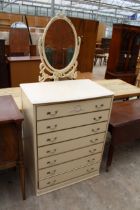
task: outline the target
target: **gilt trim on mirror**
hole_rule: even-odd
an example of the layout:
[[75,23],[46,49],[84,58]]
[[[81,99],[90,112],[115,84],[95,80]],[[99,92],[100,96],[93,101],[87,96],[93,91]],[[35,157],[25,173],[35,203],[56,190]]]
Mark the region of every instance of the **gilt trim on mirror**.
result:
[[[47,80],[59,80],[67,78],[70,79],[76,79],[77,75],[77,66],[78,64],[77,59],[79,52],[80,48],[81,38],[78,36],[74,26],[71,21],[71,20],[67,18],[64,14],[58,14],[49,21],[44,30],[42,37],[40,37],[38,45],[41,62],[39,67],[40,69],[39,82],[43,82]],[[51,25],[57,20],[64,20],[70,26],[72,30],[74,35],[75,45],[74,53],[72,58],[69,64],[63,68],[59,69],[58,69],[54,67],[50,64],[46,55],[45,48],[45,38],[48,31]]]

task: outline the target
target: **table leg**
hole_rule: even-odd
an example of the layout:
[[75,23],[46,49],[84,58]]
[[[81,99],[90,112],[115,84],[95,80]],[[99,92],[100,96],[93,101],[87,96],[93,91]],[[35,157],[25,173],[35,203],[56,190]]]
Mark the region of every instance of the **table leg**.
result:
[[112,143],[110,143],[108,154],[107,158],[106,169],[107,173],[109,171],[109,167],[110,167],[112,162],[114,151],[114,147]]
[[19,163],[19,171],[20,185],[23,199],[24,201],[26,199],[25,192],[25,171],[24,164],[23,163]]

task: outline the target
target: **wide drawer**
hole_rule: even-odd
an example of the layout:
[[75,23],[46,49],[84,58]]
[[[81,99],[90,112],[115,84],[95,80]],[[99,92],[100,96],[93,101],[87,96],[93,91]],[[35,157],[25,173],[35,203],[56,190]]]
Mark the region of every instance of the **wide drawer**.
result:
[[57,176],[42,180],[39,181],[39,189],[41,189],[47,187],[52,186],[65,181],[76,177],[79,177],[85,174],[92,173],[95,171],[98,171],[99,169],[99,164],[94,164],[96,165],[90,165],[86,167],[81,168],[76,170],[71,171],[67,173],[63,174]]
[[101,144],[103,143],[99,144],[83,148],[71,151],[64,153],[59,154],[54,156],[46,157],[38,160],[38,166],[39,168],[43,168],[50,167],[56,165],[73,160],[84,157],[98,153],[101,153],[103,148],[103,144]]
[[68,141],[55,144],[51,145],[49,145],[41,147],[38,148],[38,158],[42,158],[42,157],[54,155],[69,151],[88,146],[103,142],[104,141],[105,133],[102,133],[98,134],[81,138],[80,138],[73,140]]
[[78,115],[65,117],[58,118],[54,119],[39,121],[37,123],[37,133],[39,134],[41,133],[52,132],[64,129],[68,129],[68,128],[81,126],[95,123],[102,122],[107,120],[109,116],[109,110],[104,110],[106,111],[95,112]]
[[89,157],[86,157],[78,159],[65,163],[63,163],[63,164],[52,167],[39,170],[39,180],[45,179],[49,177],[55,176],[60,174],[68,172],[75,169],[83,167],[88,165],[92,165],[98,162],[100,162],[102,153],[98,153],[98,154],[87,156]]
[[97,99],[80,101],[66,103],[49,105],[45,105],[37,106],[37,120],[40,120],[54,118],[64,116],[79,114],[88,112],[92,112],[102,110],[109,109],[111,104],[112,98],[99,98],[101,99]]
[[76,177],[63,182],[55,185],[49,186],[45,187],[47,188],[37,189],[37,195],[42,195],[42,194],[50,192],[61,188],[69,186],[82,181],[92,178],[99,175],[99,171],[97,170],[98,171],[94,171],[91,173],[86,174],[79,177]]
[[38,146],[42,146],[44,145],[56,143],[69,140],[72,139],[74,139],[82,137],[99,133],[104,132],[105,132],[108,124],[106,123],[108,122],[102,122],[100,123],[89,125],[73,128],[59,131],[48,133],[37,135],[38,142]]

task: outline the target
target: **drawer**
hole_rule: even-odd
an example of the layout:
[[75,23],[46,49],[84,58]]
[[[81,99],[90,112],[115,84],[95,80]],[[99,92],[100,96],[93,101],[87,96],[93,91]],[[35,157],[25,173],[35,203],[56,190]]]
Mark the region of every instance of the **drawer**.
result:
[[92,165],[98,162],[100,162],[102,153],[98,153],[98,154],[87,156],[89,157],[86,157],[75,160],[52,167],[43,169],[41,170],[39,170],[39,180],[45,179],[49,177],[55,176],[59,174],[65,173],[75,169],[83,167],[88,165]]
[[71,178],[79,177],[85,174],[93,173],[94,171],[98,171],[99,169],[99,164],[94,164],[96,165],[89,165],[89,166],[74,170],[67,173],[63,174],[57,176],[42,180],[39,181],[39,189],[41,189],[47,187],[52,186],[65,181],[68,180],[73,179]]
[[79,114],[88,112],[92,112],[102,110],[109,109],[111,104],[112,98],[99,98],[101,99],[86,100],[73,102],[51,105],[45,105],[37,106],[37,120],[41,120],[46,119],[55,118],[63,116],[65,116]]
[[98,153],[101,153],[103,148],[103,144],[101,144],[103,143],[99,144],[83,148],[76,150],[71,151],[64,153],[62,153],[57,155],[44,158],[38,160],[38,167],[41,168],[51,167],[55,165],[56,165],[73,160],[84,157]]
[[76,127],[86,125],[100,122],[107,121],[109,116],[109,110],[104,110],[106,111],[95,112],[78,115],[71,116],[58,118],[54,119],[39,121],[37,123],[37,133],[40,134],[40,133],[53,132],[58,130],[67,129],[72,127]]
[[48,133],[37,135],[38,145],[39,146],[41,146],[56,143],[69,140],[72,139],[74,139],[82,137],[99,133],[104,132],[106,131],[107,123],[108,122],[101,122],[96,124],[88,125],[80,127],[73,128],[59,131]]
[[101,133],[99,134],[98,134],[81,138],[76,139],[60,143],[57,144],[49,145],[43,147],[39,147],[38,150],[38,158],[42,158],[42,157],[54,155],[69,151],[88,146],[103,142],[104,141],[105,133]]

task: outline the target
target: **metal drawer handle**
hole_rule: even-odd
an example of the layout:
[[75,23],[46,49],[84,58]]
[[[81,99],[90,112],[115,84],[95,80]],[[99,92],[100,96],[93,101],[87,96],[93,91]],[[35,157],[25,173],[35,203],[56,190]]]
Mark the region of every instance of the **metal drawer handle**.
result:
[[51,181],[47,182],[47,185],[54,185],[56,182],[56,180]]
[[92,132],[96,132],[100,130],[100,128],[96,128],[98,129],[92,129]]
[[50,175],[54,175],[56,172],[56,170],[51,170],[53,171],[49,171],[45,174]]
[[56,149],[52,149],[54,150],[49,150],[45,152],[48,153],[52,155],[56,153]]
[[90,163],[95,162],[95,158],[91,158],[93,159],[88,159],[89,164]]
[[55,126],[47,126],[46,129],[55,130],[57,128],[57,124],[53,125]]
[[58,112],[59,111],[55,111],[53,112],[47,112],[46,115],[53,116],[55,116]]
[[56,164],[56,160],[52,160],[54,161],[49,161],[48,160],[47,165],[52,166],[54,166]]
[[87,172],[93,172],[91,171],[95,170],[94,166],[93,168],[87,169]]
[[90,142],[93,143],[97,142],[99,139],[91,139]]
[[95,153],[96,151],[96,149],[93,149],[88,151],[91,153]]
[[57,139],[57,137],[53,137],[55,138],[50,139],[52,138],[46,139],[46,141],[52,143],[56,141]]
[[100,116],[96,118],[95,116],[93,119],[94,121],[98,121],[102,119],[102,116]]
[[101,105],[95,105],[95,108],[100,108],[104,107],[104,104],[99,104]]

